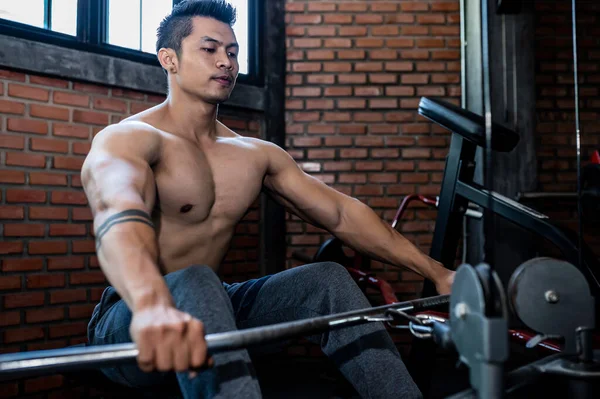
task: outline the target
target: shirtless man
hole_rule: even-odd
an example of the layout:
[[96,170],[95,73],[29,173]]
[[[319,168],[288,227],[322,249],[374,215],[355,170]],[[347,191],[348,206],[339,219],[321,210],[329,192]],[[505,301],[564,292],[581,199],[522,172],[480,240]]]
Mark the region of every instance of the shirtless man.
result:
[[[108,126],[96,136],[82,170],[82,181],[93,213],[99,263],[111,286],[105,290],[89,324],[88,334],[91,345],[135,342],[139,350],[137,364],[104,369],[105,374],[113,380],[132,387],[152,386],[176,378],[184,397],[260,397],[260,387],[254,377],[247,350],[216,354],[207,360],[204,334],[247,328],[369,307],[369,303],[342,265],[328,263],[307,265],[239,284],[222,284],[215,273],[226,253],[236,225],[262,190],[299,217],[330,232],[358,251],[385,262],[410,269],[433,281],[441,294],[449,293],[454,274],[424,254],[377,216],[368,206],[331,188],[303,172],[286,152],[271,143],[238,135],[216,120],[218,105],[229,98],[238,74],[238,47],[232,27],[236,16],[233,8],[221,0],[181,2],[160,25],[157,46],[158,59],[168,75],[169,93],[165,102],[114,125]],[[420,392],[410,377],[390,337],[382,324],[370,323],[312,337],[363,397],[420,397]]]

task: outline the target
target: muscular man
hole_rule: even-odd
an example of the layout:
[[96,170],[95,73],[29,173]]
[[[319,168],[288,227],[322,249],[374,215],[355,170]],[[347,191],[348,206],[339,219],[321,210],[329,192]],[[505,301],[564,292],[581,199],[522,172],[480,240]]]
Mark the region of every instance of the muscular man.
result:
[[[207,360],[204,334],[247,328],[369,307],[368,301],[342,266],[328,263],[307,265],[251,281],[230,285],[221,283],[215,273],[225,255],[236,226],[261,191],[272,196],[294,214],[340,238],[351,247],[376,259],[412,270],[433,281],[440,293],[449,293],[454,274],[424,254],[382,220],[366,205],[333,189],[303,172],[287,153],[272,143],[240,136],[216,120],[218,105],[229,98],[238,74],[238,47],[232,27],[236,11],[222,0],[186,1],[176,6],[160,25],[157,46],[158,59],[168,75],[169,93],[165,102],[106,128],[95,137],[82,171],[82,180],[93,214],[99,261],[109,283],[91,319],[88,332],[90,344],[136,343],[139,349],[137,364],[103,370],[111,379],[133,387],[151,386],[176,377],[184,397],[260,397],[260,387],[254,376],[247,350],[218,354]],[[312,337],[363,397],[420,397],[419,393],[383,324],[366,324]]]

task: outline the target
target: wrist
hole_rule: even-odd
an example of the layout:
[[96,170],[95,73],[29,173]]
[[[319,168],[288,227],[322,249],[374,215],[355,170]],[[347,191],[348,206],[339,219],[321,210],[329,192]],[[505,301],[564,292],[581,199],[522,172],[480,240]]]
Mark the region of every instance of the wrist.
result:
[[155,286],[147,286],[134,292],[131,296],[132,305],[131,308],[132,312],[137,312],[152,307],[159,306],[170,307],[174,306],[171,295],[167,288],[163,282],[162,287],[159,283]]

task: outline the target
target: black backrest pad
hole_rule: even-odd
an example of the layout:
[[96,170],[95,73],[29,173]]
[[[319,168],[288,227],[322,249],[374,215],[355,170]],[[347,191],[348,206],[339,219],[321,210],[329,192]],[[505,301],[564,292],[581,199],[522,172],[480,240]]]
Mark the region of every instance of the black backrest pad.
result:
[[[422,97],[419,106],[419,114],[425,117],[459,135],[481,147],[486,147],[485,121],[483,117],[450,103],[437,99]],[[517,133],[493,122],[492,127],[492,149],[496,151],[505,152],[509,152],[518,144],[519,137]]]

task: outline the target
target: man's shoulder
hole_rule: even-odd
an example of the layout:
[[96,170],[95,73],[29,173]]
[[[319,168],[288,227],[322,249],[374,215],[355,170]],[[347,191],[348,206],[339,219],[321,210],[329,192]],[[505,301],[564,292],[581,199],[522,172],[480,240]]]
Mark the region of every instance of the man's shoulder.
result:
[[160,130],[145,122],[137,120],[123,120],[121,122],[109,125],[103,129],[94,137],[94,141],[100,141],[117,139],[120,140],[135,140],[152,141],[160,138]]

